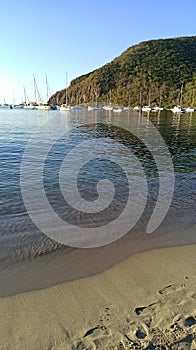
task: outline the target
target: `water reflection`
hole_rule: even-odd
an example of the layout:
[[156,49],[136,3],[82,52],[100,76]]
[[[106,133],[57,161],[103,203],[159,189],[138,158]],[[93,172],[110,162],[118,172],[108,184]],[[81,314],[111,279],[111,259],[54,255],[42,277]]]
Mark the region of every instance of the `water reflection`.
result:
[[[154,159],[144,143],[136,137],[127,132],[123,127],[123,123],[136,126],[139,131],[145,118],[147,122],[146,134],[150,141],[153,137],[151,133],[150,122],[155,125],[164,139],[171,153],[175,168],[176,178],[175,194],[173,199],[172,210],[176,208],[172,223],[179,221],[178,209],[182,211],[187,218],[192,218],[194,203],[195,184],[194,179],[196,167],[195,161],[196,131],[196,113],[175,115],[166,111],[155,113],[140,113],[136,114],[130,111],[122,113],[116,116],[110,111],[97,111],[89,112],[85,110],[66,113],[55,111],[50,112],[9,110],[5,112],[0,111],[0,120],[1,124],[0,135],[0,159],[1,165],[0,172],[1,180],[0,187],[1,213],[0,236],[6,243],[6,248],[12,246],[12,254],[14,254],[16,245],[20,251],[24,251],[23,243],[17,241],[17,237],[23,236],[29,255],[35,253],[43,237],[35,241],[40,233],[28,217],[22,201],[20,189],[20,165],[24,150],[29,139],[41,124],[45,122],[44,130],[38,134],[38,148],[42,145],[43,133],[45,141],[50,139],[57,129],[64,129],[66,135],[58,140],[49,152],[44,171],[45,189],[48,197],[59,215],[65,216],[65,203],[58,184],[58,170],[66,153],[77,144],[84,140],[91,139],[108,138],[119,142],[124,145],[136,155],[145,170],[149,187],[148,204],[145,214],[147,218],[156,201],[159,182],[157,169]],[[115,178],[117,188],[121,187],[118,193],[122,200],[122,206],[126,200],[125,192],[126,182],[121,172],[111,164],[102,163],[100,168],[95,161],[81,170],[80,177],[80,190],[83,196],[89,199],[96,195],[95,186],[95,178],[100,178],[104,174]],[[125,154],[111,147],[111,153],[115,154],[120,160],[127,173],[131,174],[132,170],[130,163]],[[122,207],[114,201],[112,209],[120,214]],[[115,120],[122,123],[122,128],[112,126]],[[109,220],[112,216],[110,207],[105,219]],[[15,237],[14,243],[6,240],[9,236]],[[74,213],[67,212],[70,216],[70,220],[74,220]],[[84,121],[89,123],[88,126],[83,126]],[[104,116],[107,125],[102,122]],[[159,147],[155,150],[159,155]],[[51,242],[49,246],[53,250]],[[48,250],[48,246],[42,249]]]

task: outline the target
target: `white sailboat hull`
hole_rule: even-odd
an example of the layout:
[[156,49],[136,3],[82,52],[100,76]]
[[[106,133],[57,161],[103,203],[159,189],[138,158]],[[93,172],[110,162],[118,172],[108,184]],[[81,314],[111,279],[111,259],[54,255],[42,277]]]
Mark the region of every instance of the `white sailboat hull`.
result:
[[108,106],[106,105],[102,107],[104,108],[102,109],[110,111],[114,109],[113,108],[112,106]]
[[184,113],[184,110],[179,106],[175,106],[170,110],[174,113]]
[[194,112],[196,110],[194,108],[188,107],[184,110],[187,112]]
[[143,106],[145,107],[142,107],[142,111],[145,112],[151,111],[151,107],[147,106]]
[[41,110],[50,110],[53,108],[49,105],[43,105],[45,104],[41,105],[38,105],[36,108],[36,109]]
[[123,112],[124,109],[122,108],[114,108],[113,111],[115,113],[119,113]]
[[61,105],[59,109],[61,110],[59,111],[70,111],[71,109],[72,108],[68,105],[64,104],[62,105]]

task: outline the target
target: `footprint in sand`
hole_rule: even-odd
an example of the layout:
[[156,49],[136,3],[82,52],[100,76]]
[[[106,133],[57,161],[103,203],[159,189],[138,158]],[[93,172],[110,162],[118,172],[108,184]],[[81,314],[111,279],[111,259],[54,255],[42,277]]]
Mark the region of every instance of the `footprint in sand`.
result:
[[[165,296],[170,294],[171,293],[182,290],[185,288],[185,284],[177,285],[179,284],[171,284],[158,291],[159,294],[161,294],[161,296]],[[134,312],[139,316],[140,315],[147,309],[150,308],[153,312],[152,308],[153,306],[158,305],[159,301],[158,299],[158,301],[150,304],[146,306],[142,306],[135,308]],[[193,296],[192,296],[193,298],[195,297]]]
[[107,348],[108,343],[110,338],[110,333],[111,333],[107,327],[103,324],[99,324],[89,329],[82,335],[80,337],[75,343],[72,348],[72,350],[88,350],[103,349]]
[[147,335],[146,332],[145,332],[140,329],[138,329],[135,334],[138,339],[142,339],[146,338]]
[[104,310],[103,314],[100,316],[100,322],[102,323],[110,321],[111,317],[112,317],[110,308],[108,307],[107,306]]
[[[170,284],[158,291],[158,296],[157,301],[146,306],[139,306],[134,309],[136,315],[134,325],[129,322],[133,332],[128,332],[129,339],[134,341],[133,349],[139,345],[141,349],[146,349],[153,350],[157,349],[166,350],[196,350],[196,315],[183,313],[189,294],[188,290],[185,288],[185,284]],[[191,294],[193,303],[196,296],[196,292]],[[175,309],[171,311],[171,306],[175,301]],[[128,319],[127,317],[126,324],[128,324]],[[143,329],[140,325],[144,325]],[[188,310],[191,306],[189,304]]]
[[193,327],[191,326],[196,325],[196,318],[192,316],[189,317],[184,320],[184,325],[187,327]]
[[149,342],[149,329],[147,325],[139,319],[138,318],[138,322],[136,321],[131,321],[128,326],[127,324],[123,331],[124,339],[124,340],[128,345],[129,343],[129,347],[125,347],[125,349],[145,349]]
[[[97,349],[104,349],[106,348],[110,338],[111,333],[108,328],[104,325],[102,325],[98,324],[98,325],[92,328],[91,328],[84,333],[83,338],[77,345],[79,347],[76,347],[77,350],[84,349],[92,350]],[[82,347],[83,345],[83,349]]]
[[150,305],[135,308],[134,313],[135,311],[136,315],[140,315],[142,312],[148,308],[153,306],[157,304],[155,301],[154,303],[148,304]]
[[168,342],[168,338],[161,329],[157,328],[153,328],[152,331],[151,339],[151,343],[153,347],[158,349],[158,347],[163,348],[167,348]]
[[106,336],[107,336],[111,333],[110,332],[107,328],[108,327],[101,325],[103,326],[99,325],[95,327],[90,329],[84,334],[83,338],[85,338],[91,336],[93,338],[101,337]]
[[169,285],[160,290],[159,289],[159,294],[164,295],[170,294],[171,292],[175,292],[184,288],[185,286],[185,284],[177,285],[179,284],[173,284]]
[[94,350],[96,349],[95,345],[84,341],[79,341],[77,344],[72,346],[72,350]]

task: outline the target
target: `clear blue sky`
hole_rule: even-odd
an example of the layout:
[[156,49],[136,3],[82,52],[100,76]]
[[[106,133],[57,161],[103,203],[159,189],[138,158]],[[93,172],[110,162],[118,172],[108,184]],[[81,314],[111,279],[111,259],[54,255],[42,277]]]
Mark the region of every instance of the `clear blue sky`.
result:
[[196,35],[196,0],[190,0],[85,0],[81,1],[67,0],[48,1],[44,0],[25,1],[21,0],[6,0],[1,2],[0,9],[1,16],[0,27],[0,103],[2,103],[5,95],[6,102],[13,102],[13,95],[16,102],[20,102],[24,99],[23,94],[23,87],[25,85],[29,99],[33,99],[33,73],[36,79],[41,95],[46,96],[45,79],[45,73],[47,73],[50,88],[52,93],[65,87],[65,79],[67,71],[69,82],[74,78],[97,68],[110,61],[132,45],[148,39]]

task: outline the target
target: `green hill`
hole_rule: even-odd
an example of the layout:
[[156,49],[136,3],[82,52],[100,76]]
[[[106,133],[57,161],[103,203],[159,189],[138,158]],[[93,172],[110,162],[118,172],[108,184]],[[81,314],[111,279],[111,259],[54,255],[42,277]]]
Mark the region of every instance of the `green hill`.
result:
[[[159,104],[161,96],[161,104],[166,107],[172,106],[178,102],[181,84],[183,84],[183,105],[192,105],[193,94],[196,84],[196,36],[186,37],[146,41],[129,48],[111,62],[96,70],[72,80],[67,92],[68,93],[69,103],[74,104],[88,103],[98,101],[108,101],[110,96],[113,104],[125,105],[129,105],[133,106],[139,104],[139,97],[141,92],[142,102],[143,105],[148,104],[148,98],[150,93],[151,105]],[[55,93],[50,99],[50,102],[54,100],[60,104],[65,102],[65,89]]]

